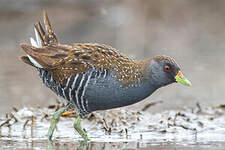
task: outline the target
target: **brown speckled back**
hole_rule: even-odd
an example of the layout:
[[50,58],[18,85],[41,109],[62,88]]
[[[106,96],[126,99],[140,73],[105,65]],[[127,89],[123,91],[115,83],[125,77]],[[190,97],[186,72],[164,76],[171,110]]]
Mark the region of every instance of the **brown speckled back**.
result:
[[55,80],[60,83],[67,78],[78,73],[86,72],[91,68],[102,69],[106,69],[115,72],[118,79],[124,85],[129,85],[127,84],[138,82],[143,77],[143,73],[145,65],[148,61],[137,62],[132,59],[125,56],[120,53],[115,49],[110,46],[99,44],[88,43],[80,44],[78,43],[71,46],[65,45],[45,46],[41,48],[37,48],[26,45],[22,45],[23,49],[30,55],[36,59],[43,67],[51,73]]

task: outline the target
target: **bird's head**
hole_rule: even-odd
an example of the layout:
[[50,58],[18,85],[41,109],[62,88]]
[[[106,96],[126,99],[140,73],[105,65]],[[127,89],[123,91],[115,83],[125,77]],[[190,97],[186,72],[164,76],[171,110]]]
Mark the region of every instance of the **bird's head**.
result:
[[166,85],[177,82],[190,87],[191,83],[182,73],[180,68],[174,59],[170,57],[166,56],[156,56],[150,61],[149,68],[150,78],[151,84],[152,84],[158,87],[166,86]]

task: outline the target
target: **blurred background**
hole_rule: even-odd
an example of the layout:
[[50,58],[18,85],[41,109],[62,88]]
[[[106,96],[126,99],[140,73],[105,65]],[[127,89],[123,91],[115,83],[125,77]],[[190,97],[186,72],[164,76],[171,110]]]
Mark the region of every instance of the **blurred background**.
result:
[[185,106],[190,107],[195,106],[198,101],[203,106],[214,106],[224,103],[225,99],[225,41],[225,1],[221,0],[214,1],[210,0],[171,0],[169,1],[161,0],[67,0],[2,0],[0,2],[0,114],[11,111],[13,106],[20,108],[26,106],[33,107],[40,106],[44,107],[50,104],[54,104],[57,96],[42,84],[35,69],[21,62],[18,58],[24,54],[19,45],[21,43],[29,43],[29,38],[34,36],[33,28],[33,24],[38,21],[42,21],[42,9],[46,9],[60,43],[89,42],[103,43],[116,48],[126,55],[138,60],[145,59],[157,55],[166,55],[174,57],[180,65],[184,74],[190,79],[193,85],[192,87],[185,87],[178,84],[174,84],[160,89],[144,101],[130,107],[137,109],[142,108],[144,104],[152,102],[164,101],[148,110],[153,112],[168,109],[177,109]]

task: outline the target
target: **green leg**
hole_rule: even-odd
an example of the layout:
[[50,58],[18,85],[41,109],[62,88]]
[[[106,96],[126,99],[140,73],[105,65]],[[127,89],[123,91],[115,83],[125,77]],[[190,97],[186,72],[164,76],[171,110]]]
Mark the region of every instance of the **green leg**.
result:
[[85,131],[81,128],[81,119],[79,115],[75,120],[74,123],[74,127],[76,130],[82,137],[85,141],[88,141],[89,140],[87,135]]
[[66,111],[65,110],[68,108],[60,108],[60,109],[56,111],[53,115],[52,120],[51,118],[51,122],[48,132],[48,140],[51,141],[52,140],[52,136],[56,127],[56,123],[57,124],[62,113]]
[[84,150],[84,149],[88,144],[87,140],[83,140],[85,141],[81,141],[80,144],[80,146],[76,149],[79,150]]

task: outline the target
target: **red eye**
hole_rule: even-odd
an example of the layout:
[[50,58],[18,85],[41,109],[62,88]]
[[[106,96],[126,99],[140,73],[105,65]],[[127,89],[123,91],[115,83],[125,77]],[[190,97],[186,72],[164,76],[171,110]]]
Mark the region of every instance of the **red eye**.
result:
[[164,71],[166,72],[170,72],[171,71],[171,67],[167,65],[164,66]]

